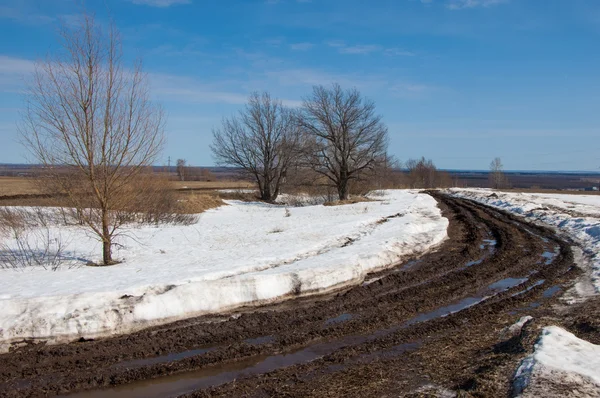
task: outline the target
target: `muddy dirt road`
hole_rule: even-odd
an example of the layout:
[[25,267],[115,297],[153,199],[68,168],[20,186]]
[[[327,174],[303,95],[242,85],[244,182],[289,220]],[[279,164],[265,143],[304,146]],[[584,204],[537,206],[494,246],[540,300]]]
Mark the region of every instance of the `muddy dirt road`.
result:
[[[582,337],[597,343],[600,338],[598,302],[593,300],[566,310],[557,309],[558,295],[569,287],[580,272],[574,265],[570,245],[548,230],[530,225],[504,213],[470,202],[433,193],[450,222],[449,239],[435,252],[399,265],[395,269],[369,276],[364,284],[326,297],[298,299],[275,305],[222,316],[196,318],[109,339],[52,346],[31,346],[0,356],[0,396],[13,397],[38,396],[104,397],[235,396],[316,396],[425,396],[443,388],[462,392],[467,396],[510,396],[512,375],[523,356],[530,352],[538,332],[537,328],[550,323],[562,325]],[[510,333],[505,329],[527,314],[533,317],[520,332]]]

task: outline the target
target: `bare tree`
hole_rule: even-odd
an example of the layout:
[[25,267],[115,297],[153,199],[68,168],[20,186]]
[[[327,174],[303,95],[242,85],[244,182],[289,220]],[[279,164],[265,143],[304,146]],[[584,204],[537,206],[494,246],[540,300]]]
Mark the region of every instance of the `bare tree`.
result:
[[308,137],[305,149],[306,159],[310,167],[317,172],[325,176],[336,187],[340,201],[349,198],[349,181],[357,178],[361,172],[374,168],[379,161],[385,158],[387,150],[388,138],[387,129],[380,116],[375,113],[375,103],[365,98],[355,89],[343,90],[339,84],[334,84],[330,89],[322,86],[314,86],[312,95],[304,100],[299,124]]
[[448,172],[438,170],[432,160],[422,157],[419,159],[409,159],[406,163],[406,167],[408,174],[408,184],[410,188],[424,189],[433,188],[441,188],[455,186],[456,182]]
[[437,186],[437,168],[431,159],[426,159],[423,156],[420,160],[410,159],[406,163],[406,167],[408,171],[409,184],[411,188],[433,188]]
[[164,127],[162,110],[150,101],[148,84],[140,61],[131,70],[123,67],[121,41],[118,31],[112,24],[107,32],[103,32],[90,15],[84,15],[76,28],[61,27],[61,52],[37,64],[27,95],[26,106],[20,131],[24,144],[38,162],[44,165],[46,181],[57,190],[65,194],[71,207],[75,209],[82,222],[97,235],[103,246],[103,265],[115,264],[112,256],[113,239],[124,222],[117,211],[127,206],[124,194],[128,185],[156,159],[163,145]]
[[256,181],[260,192],[261,199],[267,201],[274,201],[277,197],[284,182],[287,171],[297,157],[300,140],[296,123],[296,118],[292,110],[283,106],[281,101],[272,98],[266,91],[264,94],[253,93],[249,98],[247,105],[237,115],[223,119],[221,127],[213,130],[213,141],[211,149],[218,164],[239,167]]
[[495,157],[490,164],[490,169],[489,178],[491,187],[495,189],[503,188],[507,186],[507,179],[503,171],[504,167],[499,157]]
[[187,164],[185,159],[177,159],[176,168],[178,177],[181,181],[185,181],[187,174]]

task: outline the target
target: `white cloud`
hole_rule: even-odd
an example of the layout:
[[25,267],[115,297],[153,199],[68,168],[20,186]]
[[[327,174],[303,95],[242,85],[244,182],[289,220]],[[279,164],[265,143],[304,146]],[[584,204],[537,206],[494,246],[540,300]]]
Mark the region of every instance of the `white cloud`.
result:
[[415,53],[408,51],[396,48],[389,48],[385,50],[385,54],[391,56],[415,56]]
[[290,45],[290,47],[292,50],[299,51],[306,51],[311,49],[314,45],[314,44],[306,42],[302,42],[304,43],[295,43]]
[[473,8],[480,7],[489,7],[501,4],[507,3],[511,0],[449,0],[451,1],[447,4],[447,8],[454,10]]
[[[260,88],[256,87],[252,87],[252,84],[244,84],[240,81],[230,81],[226,80],[206,82],[196,78],[188,76],[180,76],[156,73],[150,73],[151,91],[154,97],[160,102],[173,102],[185,104],[203,103],[206,104],[217,104],[240,105],[247,103],[248,95],[253,91],[265,89],[266,86],[261,84]],[[298,106],[302,103],[297,100],[281,98],[282,103],[288,106]]]
[[331,41],[327,41],[326,44],[331,47],[339,48],[344,47],[346,46],[345,42],[340,40],[329,40]]
[[25,8],[17,8],[4,6],[0,6],[0,18],[4,19],[8,19],[22,23],[33,25],[37,25],[49,23],[53,22],[55,18],[49,16],[38,14],[32,11]]
[[345,42],[337,40],[332,40],[325,43],[330,47],[337,48],[340,54],[352,54],[356,55],[367,54],[382,52],[386,55],[391,56],[415,56],[414,53],[403,49],[395,48],[386,48],[380,45],[374,44],[369,44],[363,45],[363,44],[348,46]]
[[9,92],[13,93],[22,91],[24,87],[24,80],[35,71],[35,63],[31,60],[3,55],[0,55],[0,91],[5,93]]
[[376,52],[381,50],[381,46],[377,45],[357,45],[353,46],[343,47],[338,51],[342,54],[369,54],[373,52]]
[[238,104],[244,104],[247,99],[247,94],[232,91],[224,90],[214,83],[205,83],[194,78],[188,77],[157,73],[149,73],[149,78],[152,86],[151,89],[152,94],[160,101],[168,101],[188,103],[215,103]]
[[435,89],[435,87],[429,85],[414,83],[401,83],[393,85],[390,89],[390,91],[395,94],[402,95],[413,94],[413,95],[426,93]]
[[142,5],[147,5],[147,6],[163,8],[169,7],[173,5],[184,4],[190,4],[192,0],[128,0],[131,2],[135,4]]

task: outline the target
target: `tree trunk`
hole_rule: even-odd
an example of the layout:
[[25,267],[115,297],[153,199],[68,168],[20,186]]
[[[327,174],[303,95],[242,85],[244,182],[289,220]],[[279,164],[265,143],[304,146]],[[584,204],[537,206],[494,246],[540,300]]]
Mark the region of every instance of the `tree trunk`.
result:
[[263,192],[261,192],[261,199],[265,201],[271,201],[273,200],[272,197],[270,184],[267,182],[266,181],[263,188]]
[[349,198],[349,194],[348,183],[349,182],[348,178],[342,178],[338,184],[338,192],[339,200],[341,201],[346,200]]
[[107,209],[102,209],[102,231],[103,237],[102,235],[103,249],[103,265],[111,265],[113,264],[111,248],[112,244],[109,230],[108,213]]

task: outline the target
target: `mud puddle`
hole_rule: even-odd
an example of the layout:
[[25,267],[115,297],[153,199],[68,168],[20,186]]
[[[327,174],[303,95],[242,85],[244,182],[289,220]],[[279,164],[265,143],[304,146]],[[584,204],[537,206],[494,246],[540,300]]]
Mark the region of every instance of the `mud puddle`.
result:
[[[401,329],[420,323],[447,316],[458,312],[478,304],[496,295],[526,282],[529,278],[506,278],[491,284],[477,296],[465,298],[455,303],[417,316],[401,324],[369,334],[348,336],[340,339],[322,343],[318,343],[289,353],[254,357],[227,365],[211,366],[195,371],[183,373],[165,377],[137,382],[113,389],[85,392],[68,396],[72,398],[119,397],[170,397],[188,393],[200,389],[212,387],[227,383],[236,380],[270,372],[283,368],[313,361],[343,348],[362,344],[391,335]],[[389,350],[368,354],[370,361],[375,356],[401,355],[407,350],[418,347],[411,343],[393,347]],[[350,320],[355,316],[349,313],[345,313],[333,318],[328,319],[324,324],[329,325]],[[182,359],[199,353],[184,352],[163,357],[153,358],[145,361],[156,361],[168,357],[173,358],[177,356]],[[272,341],[273,336],[266,336],[244,341],[250,344],[260,344]]]
[[[115,398],[151,398],[174,397],[200,389],[217,386],[236,380],[270,372],[283,368],[309,362],[333,353],[338,350],[348,346],[357,345],[373,340],[380,336],[376,334],[350,336],[334,341],[316,344],[288,353],[269,356],[259,356],[236,362],[217,366],[211,366],[195,371],[172,375],[164,377],[136,382],[111,389],[91,391],[68,395],[69,398],[98,398],[102,397]],[[399,346],[393,350],[399,356],[403,347]],[[412,346],[405,346],[405,350]]]
[[546,299],[550,298],[557,294],[558,292],[562,290],[560,286],[556,285],[557,286],[553,286],[547,289],[543,292],[542,297]]
[[275,341],[275,337],[271,335],[267,336],[262,336],[257,338],[253,338],[244,340],[245,343],[252,345],[258,345],[267,344],[271,343]]
[[176,361],[184,359],[191,357],[201,355],[213,351],[220,347],[208,347],[198,349],[175,353],[171,353],[163,356],[121,362],[115,365],[115,367],[128,368],[137,368]]
[[541,254],[541,255],[545,260],[544,264],[547,265],[551,265],[560,253],[560,248],[559,246],[555,246],[553,251],[546,251]]
[[323,325],[327,326],[348,321],[354,318],[355,316],[354,314],[346,313],[345,313],[336,317],[327,319]]

